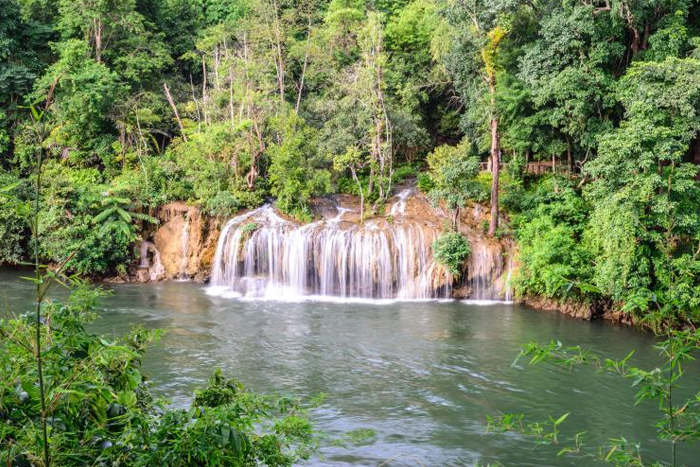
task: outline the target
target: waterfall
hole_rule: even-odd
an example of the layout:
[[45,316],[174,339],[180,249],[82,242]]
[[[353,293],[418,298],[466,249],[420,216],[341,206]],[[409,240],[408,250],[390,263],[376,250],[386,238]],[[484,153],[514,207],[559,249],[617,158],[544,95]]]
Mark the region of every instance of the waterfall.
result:
[[189,213],[185,213],[185,220],[183,224],[181,236],[181,257],[178,276],[179,279],[188,279],[187,271],[188,261],[189,241],[190,219]]
[[[148,278],[154,282],[162,278],[165,274],[165,269],[161,261],[160,253],[153,243],[148,241],[142,241],[140,248],[140,261],[139,268],[148,270]],[[153,255],[153,265],[149,260],[148,256],[149,250]]]
[[512,275],[514,268],[514,256],[512,250],[508,257],[507,270],[505,279],[505,283],[503,287],[504,289],[504,300],[509,302],[513,300],[513,288],[511,283]]
[[510,249],[504,248],[502,244],[485,239],[471,242],[471,253],[469,258],[465,282],[469,291],[468,296],[470,300],[488,302],[503,300],[507,302],[512,301],[512,291],[510,285],[510,280],[513,267],[513,255],[508,253],[508,262],[504,264],[504,256]]
[[482,226],[485,210],[478,204],[466,211],[460,229],[469,238],[471,249],[465,273],[458,282],[433,259],[432,244],[440,236],[445,217],[445,213],[412,187],[400,191],[391,201],[385,218],[377,217],[360,224],[358,210],[352,199],[339,197],[333,202],[327,199],[319,201],[316,212],[320,219],[304,225],[280,216],[270,204],[230,219],[221,231],[214,255],[209,293],[228,296],[290,300],[309,298],[320,299],[397,299],[401,300],[444,299],[454,296],[484,302],[513,299],[509,284],[513,261],[511,243],[485,237]]
[[398,201],[392,205],[390,211],[390,215],[396,217],[396,216],[405,214],[407,203],[407,199],[413,194],[415,190],[411,188],[402,190],[397,196]]
[[[260,208],[231,219],[223,229],[215,253],[211,283],[213,291],[248,297],[293,298],[308,296],[379,299],[422,299],[449,298],[451,294],[451,279],[444,269],[436,264],[432,257],[431,246],[439,234],[439,229],[414,222],[371,220],[362,225],[343,221],[343,216],[349,209],[338,208],[334,217],[304,225],[299,225],[278,216],[269,204]],[[408,193],[397,202],[405,202]],[[395,210],[398,215],[405,207]]]

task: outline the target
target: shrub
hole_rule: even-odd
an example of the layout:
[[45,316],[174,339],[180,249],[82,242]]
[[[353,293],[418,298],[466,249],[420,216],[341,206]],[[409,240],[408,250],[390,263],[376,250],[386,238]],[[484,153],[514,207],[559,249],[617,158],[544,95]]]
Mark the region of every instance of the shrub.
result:
[[[159,337],[160,332],[137,328],[118,340],[88,332],[86,328],[95,317],[93,310],[101,293],[81,285],[65,303],[51,302],[46,306],[41,329],[42,354],[52,465],[66,467],[93,465],[196,467],[215,466],[289,466],[309,455],[314,444],[310,422],[298,402],[287,398],[273,398],[250,393],[239,383],[226,379],[218,372],[209,380],[209,388],[196,392],[194,402],[188,410],[174,409],[154,397],[146,376],[141,371],[141,363],[148,345]],[[0,366],[4,370],[0,383],[0,449],[3,465],[44,465],[41,456],[41,408],[33,343],[36,324],[32,317],[22,316],[16,319],[0,320]]]
[[404,164],[399,166],[394,169],[392,176],[392,182],[395,184],[399,184],[403,182],[407,179],[416,176],[418,169],[412,165],[408,164]]
[[565,299],[573,289],[568,284],[590,281],[593,261],[590,247],[582,245],[583,234],[587,221],[588,206],[569,180],[562,177],[547,175],[524,191],[522,195],[513,200],[519,211],[514,217],[515,232],[519,245],[519,271],[514,283],[517,295],[541,295],[551,298]]
[[425,172],[420,172],[417,177],[417,186],[420,191],[427,194],[435,187],[434,183],[433,183],[429,173]]
[[240,201],[231,193],[227,191],[220,191],[212,198],[205,201],[205,208],[206,212],[214,216],[229,217],[235,213],[240,209],[241,205]]
[[450,273],[456,276],[460,275],[463,269],[463,262],[470,253],[470,246],[468,241],[462,234],[455,232],[450,232],[440,236],[432,245],[433,254],[437,262],[447,268]]
[[26,237],[26,224],[17,211],[16,201],[22,200],[28,198],[29,184],[26,180],[22,181],[11,174],[0,172],[0,264],[7,263],[16,263],[21,260],[24,251],[23,244]]

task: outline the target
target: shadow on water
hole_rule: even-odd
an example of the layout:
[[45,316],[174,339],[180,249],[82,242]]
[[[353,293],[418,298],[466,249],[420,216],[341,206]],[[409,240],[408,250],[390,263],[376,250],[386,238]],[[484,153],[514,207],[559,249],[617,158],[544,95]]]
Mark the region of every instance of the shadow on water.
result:
[[[427,466],[461,466],[498,461],[511,466],[576,466],[581,460],[556,457],[556,448],[536,448],[518,436],[486,433],[486,416],[509,411],[523,412],[536,419],[571,412],[564,429],[570,434],[586,430],[594,441],[624,434],[628,439],[642,441],[648,452],[663,453],[666,449],[657,442],[651,425],[657,415],[653,404],[633,405],[634,390],[626,380],[585,370],[571,373],[544,366],[511,365],[521,345],[530,340],[547,341],[554,338],[568,345],[581,344],[605,356],[620,358],[635,348],[634,364],[650,366],[658,363],[651,336],[626,327],[577,321],[554,313],[540,312],[516,305],[476,306],[459,302],[401,302],[379,305],[352,303],[248,301],[209,296],[200,284],[174,282],[155,284],[110,286],[115,294],[105,301],[94,330],[116,336],[135,324],[168,330],[164,339],[149,352],[145,365],[159,392],[180,407],[188,404],[193,389],[204,382],[216,367],[255,390],[309,396],[327,392],[327,401],[314,415],[318,428],[334,436],[356,428],[372,428],[377,434],[362,445],[324,449],[323,458],[312,461],[317,466],[375,466],[386,459],[403,454],[413,456]],[[0,272],[0,300],[17,314],[31,306],[31,285],[18,279],[17,272]],[[685,447],[680,458],[689,463],[697,459],[697,450]],[[409,457],[399,457],[389,465],[419,465]]]

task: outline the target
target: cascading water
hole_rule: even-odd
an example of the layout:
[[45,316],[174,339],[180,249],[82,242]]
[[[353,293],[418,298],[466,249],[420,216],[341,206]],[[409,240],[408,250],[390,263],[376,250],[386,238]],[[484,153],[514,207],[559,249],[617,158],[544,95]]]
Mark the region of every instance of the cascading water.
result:
[[184,220],[181,236],[181,258],[179,267],[178,278],[181,279],[187,279],[188,277],[187,273],[189,245],[189,239],[190,221],[189,212],[185,216],[185,222]]
[[213,262],[210,292],[224,295],[292,300],[307,297],[334,297],[342,299],[434,299],[451,298],[454,290],[455,296],[485,302],[511,299],[509,281],[512,262],[511,248],[499,241],[486,238],[481,231],[483,208],[475,204],[472,218],[463,218],[462,232],[470,238],[471,251],[466,270],[459,283],[455,283],[444,267],[438,265],[433,258],[432,245],[440,234],[445,215],[439,207],[433,206],[412,187],[398,192],[385,217],[372,219],[360,224],[358,210],[341,205],[319,204],[322,220],[302,225],[280,217],[270,204],[231,219],[225,226],[219,238]]
[[[301,226],[279,217],[271,206],[268,205],[230,220],[222,231],[215,254],[211,283],[215,292],[225,291],[247,297],[292,298],[306,296],[328,296],[345,298],[392,299],[418,299],[449,298],[451,294],[451,279],[444,269],[436,264],[432,257],[431,246],[439,234],[439,229],[414,222],[371,220],[362,225],[343,221],[343,217],[350,209],[337,208],[337,215],[328,219]],[[399,197],[399,203],[406,200]]]
[[403,190],[397,194],[398,201],[391,206],[390,213],[391,216],[396,216],[405,214],[407,203],[407,199],[414,193],[414,189],[409,188]]
[[503,264],[502,251],[500,245],[496,245],[486,242],[472,242],[470,256],[468,262],[466,281],[470,289],[469,297],[474,300],[491,300],[505,298],[501,292],[503,288],[501,281],[504,271]]
[[513,288],[511,282],[512,278],[512,274],[514,270],[514,255],[511,247],[511,253],[508,255],[507,270],[505,278],[505,283],[503,286],[504,291],[503,296],[504,300],[509,302],[513,300]]
[[[140,248],[140,262],[139,267],[148,271],[148,279],[153,282],[157,281],[165,276],[165,269],[161,261],[161,254],[152,242],[142,241]],[[149,252],[151,252],[153,256],[153,264],[149,260]]]

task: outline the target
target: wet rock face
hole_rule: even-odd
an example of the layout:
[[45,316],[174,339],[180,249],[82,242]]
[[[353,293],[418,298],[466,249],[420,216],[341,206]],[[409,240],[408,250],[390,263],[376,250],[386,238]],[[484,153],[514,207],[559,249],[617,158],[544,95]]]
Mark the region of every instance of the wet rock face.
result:
[[507,282],[513,266],[512,243],[486,237],[484,227],[489,213],[487,208],[473,204],[459,211],[456,228],[469,239],[472,251],[461,278],[453,278],[432,258],[432,243],[452,221],[454,214],[443,206],[435,206],[412,185],[398,188],[383,210],[365,217],[364,223],[360,222],[359,199],[346,195],[336,195],[313,200],[314,223],[302,224],[278,212],[271,205],[243,213],[230,220],[219,220],[208,217],[197,208],[178,202],[162,206],[156,214],[160,222],[153,232],[145,233],[138,267],[131,276],[141,282],[175,279],[211,280],[211,284],[235,293],[254,295],[273,293],[313,294],[358,298],[440,298],[511,299]]
[[359,201],[353,197],[341,195],[316,200],[314,206],[315,222],[303,225],[284,217],[269,205],[240,215],[228,221],[222,230],[213,265],[211,284],[225,294],[253,297],[268,297],[318,295],[345,298],[398,299],[470,298],[491,300],[509,298],[506,285],[510,264],[507,243],[485,237],[482,224],[489,211],[471,206],[458,216],[458,228],[470,241],[473,252],[461,277],[455,278],[433,259],[432,244],[451,221],[453,216],[441,207],[435,206],[412,186],[399,188],[396,195],[389,199],[383,212],[365,216],[364,224],[360,222]]
[[205,282],[208,278],[219,232],[219,221],[203,214],[199,208],[190,206],[180,202],[175,202],[161,207],[156,214],[160,222],[156,228],[141,245],[139,263],[134,279],[141,282],[175,279],[189,279]]

